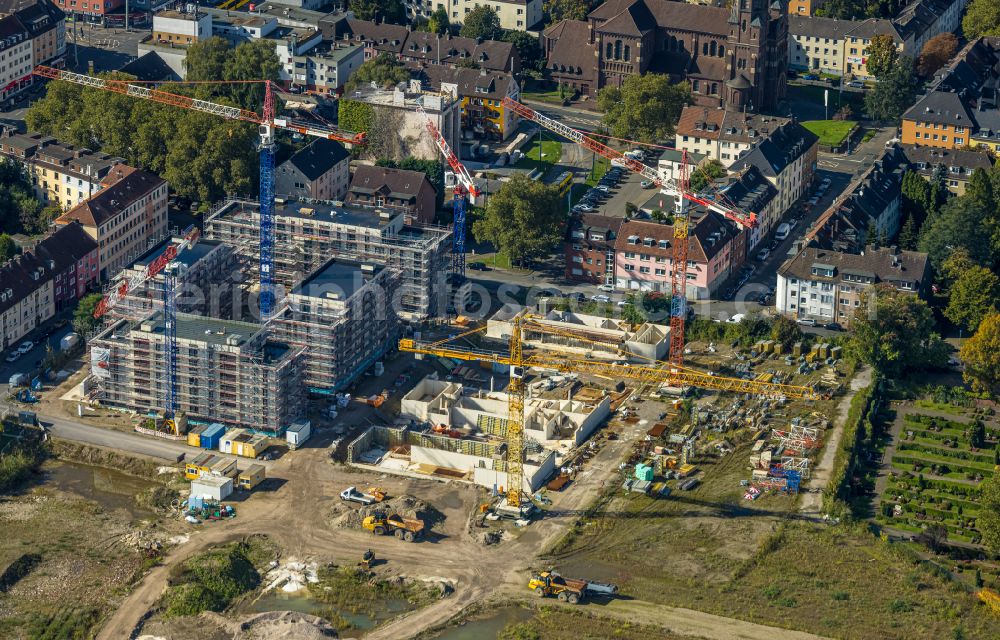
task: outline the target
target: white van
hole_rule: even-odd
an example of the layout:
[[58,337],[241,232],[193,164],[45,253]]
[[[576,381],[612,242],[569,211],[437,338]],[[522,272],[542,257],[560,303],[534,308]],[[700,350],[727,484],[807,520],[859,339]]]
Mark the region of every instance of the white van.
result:
[[783,223],[778,226],[775,236],[775,240],[781,241],[785,240],[788,236],[791,230],[790,224]]

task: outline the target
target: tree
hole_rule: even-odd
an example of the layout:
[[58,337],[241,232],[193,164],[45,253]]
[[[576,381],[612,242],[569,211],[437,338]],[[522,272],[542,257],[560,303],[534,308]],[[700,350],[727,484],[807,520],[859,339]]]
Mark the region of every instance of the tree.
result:
[[901,249],[909,251],[917,251],[919,235],[914,215],[907,215],[901,229],[899,236],[898,243]]
[[913,104],[916,84],[913,72],[913,65],[909,58],[902,57],[893,62],[891,67],[882,75],[878,76],[878,81],[874,88],[865,95],[864,102],[866,111],[876,120],[898,120],[904,111]]
[[[993,313],[983,319],[973,337],[967,340],[960,350],[960,357],[964,365],[963,378],[976,392],[990,394],[995,397],[1000,393],[1000,313]],[[996,474],[999,479],[1000,474]]]
[[986,430],[985,425],[982,420],[976,419],[970,427],[969,438],[971,447],[977,448],[981,448],[984,446],[986,439]]
[[547,24],[553,24],[563,20],[584,20],[590,10],[590,4],[585,0],[546,0],[543,7],[544,12],[548,17]]
[[917,65],[917,73],[924,78],[930,77],[948,62],[954,55],[958,48],[958,39],[952,32],[944,32],[928,40],[924,46],[918,58]]
[[771,325],[771,339],[782,345],[785,350],[791,349],[795,342],[801,341],[804,336],[800,327],[795,321],[788,317],[783,315],[778,315],[773,318]]
[[919,541],[934,553],[938,553],[947,542],[948,534],[948,530],[944,525],[938,524],[931,524],[925,528],[918,536]]
[[965,15],[962,21],[962,27],[964,36],[971,41],[985,35],[1000,35],[1000,5],[992,0],[972,0],[967,7]]
[[564,217],[562,200],[557,188],[528,178],[523,174],[517,174],[490,197],[484,216],[473,223],[472,229],[477,241],[490,243],[499,251],[522,264],[527,259],[541,255],[550,250],[561,237]]
[[727,171],[719,160],[713,158],[704,162],[693,170],[690,176],[689,185],[692,190],[696,192],[700,192],[705,190],[709,186],[711,182],[726,175]]
[[538,38],[522,31],[512,30],[508,30],[503,33],[502,40],[513,44],[517,50],[522,64],[522,68],[540,71],[544,68],[544,63]]
[[977,168],[973,171],[966,189],[965,196],[971,199],[982,206],[985,210],[990,211],[993,207],[995,202],[991,180],[989,174],[983,168]]
[[986,316],[997,311],[997,302],[1000,298],[1000,278],[989,269],[978,265],[974,265],[960,273],[950,290],[948,305],[943,313],[949,320],[971,332],[975,331]]
[[93,293],[87,295],[80,299],[74,311],[72,323],[74,331],[84,336],[98,324],[98,320],[92,316],[102,298],[102,294],[98,293]]
[[670,138],[682,110],[691,100],[690,88],[686,82],[671,85],[667,75],[648,73],[626,77],[621,87],[608,86],[602,89],[598,96],[599,107],[604,111],[603,122],[613,136],[647,142],[653,142]]
[[848,345],[851,352],[860,360],[868,364],[879,373],[888,376],[897,376],[905,371],[943,364],[941,360],[940,340],[933,332],[935,326],[932,312],[924,301],[911,294],[904,293],[889,285],[877,285],[862,291],[860,306],[855,312],[852,322],[853,334]]
[[450,22],[447,9],[443,6],[439,5],[437,9],[430,16],[428,24],[428,31],[441,35],[445,35],[448,31],[450,24]]
[[218,36],[213,36],[204,40],[196,41],[188,46],[184,62],[187,71],[186,80],[193,81],[216,81],[224,79],[224,73],[227,59],[231,52],[231,44],[225,39]]
[[938,214],[930,217],[921,230],[919,245],[920,250],[929,254],[929,258],[935,269],[941,270],[944,262],[952,252],[960,248],[965,248],[971,260],[978,265],[989,265],[991,257],[990,233],[986,223],[990,214],[980,204],[969,198],[953,198],[943,206]]
[[[345,85],[345,94],[351,93],[356,89],[363,86],[367,86],[372,83],[381,88],[390,88],[409,79],[410,75],[403,63],[388,53],[383,52],[376,57],[365,62],[352,74]],[[364,131],[364,129],[355,129],[355,131]]]
[[1000,553],[1000,473],[995,473],[980,484],[980,504],[981,508],[976,519],[976,527],[982,535],[982,543],[993,553]]
[[6,262],[12,258],[17,254],[17,247],[10,235],[4,233],[0,233],[0,263]]
[[348,6],[357,19],[379,22],[385,21],[395,24],[406,24],[406,10],[401,0],[349,0]]
[[0,161],[0,232],[36,234],[44,230],[47,225],[43,225],[39,215],[42,205],[35,197],[32,185],[26,169],[16,161],[3,157]]
[[497,12],[491,7],[484,5],[476,7],[465,16],[463,24],[460,30],[460,35],[464,37],[486,40],[497,40],[503,32]]
[[868,56],[865,64],[868,71],[880,81],[894,70],[899,60],[899,55],[894,38],[887,34],[879,34],[872,37],[868,49]]
[[[280,78],[281,65],[273,43],[265,39],[255,39],[239,44],[228,57],[224,69],[224,79],[228,81],[269,80],[276,83]],[[255,110],[263,106],[265,88],[262,84],[253,83],[228,84],[228,94],[242,109]]]

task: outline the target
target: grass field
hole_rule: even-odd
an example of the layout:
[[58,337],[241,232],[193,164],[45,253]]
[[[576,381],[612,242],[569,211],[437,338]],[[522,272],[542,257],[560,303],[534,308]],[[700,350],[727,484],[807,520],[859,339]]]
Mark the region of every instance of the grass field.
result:
[[813,102],[818,105],[823,106],[825,89],[829,91],[829,114],[834,114],[844,105],[849,105],[855,114],[861,114],[863,110],[863,94],[852,92],[843,92],[835,88],[826,88],[815,85],[803,85],[789,83],[787,90],[787,99],[792,100],[804,100]]
[[857,122],[852,121],[818,120],[820,121],[805,121],[801,123],[803,127],[820,137],[819,143],[822,145],[837,146],[844,142],[848,135],[857,124]]
[[543,132],[540,136],[536,135],[531,141],[521,149],[525,156],[514,165],[515,168],[529,170],[538,168],[546,170],[561,159],[561,142],[552,139],[552,135]]
[[595,160],[593,170],[588,175],[585,183],[590,186],[596,186],[600,180],[610,168],[611,166],[610,160],[599,155]]

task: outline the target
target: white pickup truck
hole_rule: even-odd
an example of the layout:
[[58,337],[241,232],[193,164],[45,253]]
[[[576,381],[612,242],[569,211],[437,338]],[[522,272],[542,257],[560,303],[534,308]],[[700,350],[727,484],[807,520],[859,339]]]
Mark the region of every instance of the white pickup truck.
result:
[[360,491],[355,487],[349,487],[349,488],[341,492],[340,497],[343,501],[355,502],[364,505],[371,505],[377,501],[376,497],[364,493]]

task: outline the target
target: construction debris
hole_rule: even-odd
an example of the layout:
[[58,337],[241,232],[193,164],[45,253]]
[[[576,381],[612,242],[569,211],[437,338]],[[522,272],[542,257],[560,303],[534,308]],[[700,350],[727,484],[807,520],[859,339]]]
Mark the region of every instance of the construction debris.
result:
[[445,517],[439,510],[423,500],[407,495],[402,495],[356,509],[350,506],[339,504],[335,507],[332,522],[334,526],[344,528],[361,528],[365,518],[378,514],[398,515],[404,518],[418,519],[423,521],[427,530],[433,529],[435,525],[442,523]]

